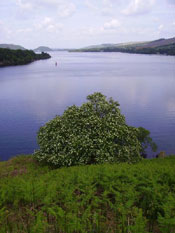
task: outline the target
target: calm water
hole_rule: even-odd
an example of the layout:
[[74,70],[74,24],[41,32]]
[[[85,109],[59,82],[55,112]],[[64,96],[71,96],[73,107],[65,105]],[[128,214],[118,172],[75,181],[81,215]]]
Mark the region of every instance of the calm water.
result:
[[[164,150],[169,154],[175,152],[175,57],[152,55],[139,55],[115,53],[78,53],[56,52],[51,54],[53,58],[43,61],[38,61],[28,65],[12,67],[0,68],[0,157],[2,161],[18,154],[27,154],[32,153],[37,148],[36,135],[39,127],[52,118],[57,114],[62,114],[67,107],[73,104],[79,105],[86,100],[86,96],[98,90],[107,96],[112,97],[120,103],[122,112],[126,117],[128,124],[135,126],[143,126],[151,131],[151,135],[159,147],[159,151]],[[57,60],[58,66],[54,67]]]

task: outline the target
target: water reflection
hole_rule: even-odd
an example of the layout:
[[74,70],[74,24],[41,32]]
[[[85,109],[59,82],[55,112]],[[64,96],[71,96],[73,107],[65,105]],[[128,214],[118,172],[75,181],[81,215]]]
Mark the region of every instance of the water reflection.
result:
[[[136,126],[142,126],[150,130],[152,136],[158,144],[160,150],[165,150],[169,153],[175,153],[175,94],[174,90],[175,86],[175,74],[174,57],[162,56],[137,55],[114,53],[61,53],[57,52],[52,54],[52,59],[45,61],[39,61],[26,66],[10,67],[0,69],[0,154],[1,158],[6,159],[14,155],[22,153],[31,153],[37,148],[36,137],[36,133],[40,126],[52,118],[57,114],[62,114],[67,107],[74,104],[79,105],[85,101],[87,95],[97,91],[101,92],[109,97],[111,96],[120,103],[122,112],[126,115],[126,119],[129,124]],[[55,61],[58,61],[58,66],[55,68]]]

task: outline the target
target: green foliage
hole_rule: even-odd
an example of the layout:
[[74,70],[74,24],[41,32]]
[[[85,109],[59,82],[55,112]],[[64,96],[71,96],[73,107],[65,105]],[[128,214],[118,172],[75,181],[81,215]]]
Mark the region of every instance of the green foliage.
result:
[[18,50],[4,49],[0,48],[0,67],[3,66],[18,65],[22,65],[30,63],[34,61],[42,59],[46,59],[50,58],[50,55],[46,53],[36,54],[31,50]]
[[39,161],[48,163],[57,167],[87,164],[94,164],[108,162],[126,162],[133,163],[139,161],[141,158],[140,154],[145,149],[147,145],[152,143],[151,139],[149,136],[149,132],[142,128],[138,129],[127,125],[125,121],[125,117],[120,113],[119,104],[111,98],[108,101],[105,96],[100,93],[95,93],[87,97],[88,102],[79,107],[75,106],[70,107],[64,112],[62,116],[57,116],[40,129],[38,135],[38,143],[41,149],[35,152],[35,158]]
[[174,192],[172,196],[171,192],[166,199],[166,200],[163,206],[163,213],[159,215],[158,220],[160,227],[161,231],[165,233],[174,233],[175,231],[175,197]]
[[41,167],[31,156],[24,156],[15,158],[7,162],[0,162],[0,233],[26,233],[30,232],[51,233],[93,233],[104,233],[108,232],[127,233],[146,233],[150,232],[165,233],[175,233],[175,156],[169,157],[163,159],[143,160],[139,163],[135,164],[125,164],[127,163],[115,164],[91,165],[57,169],[53,170],[46,166]]
[[155,152],[157,149],[157,145],[155,144],[150,136],[150,132],[144,128],[143,127],[139,127],[138,130],[138,139],[141,143],[142,147],[142,154],[145,154],[146,153],[146,149],[149,147]]

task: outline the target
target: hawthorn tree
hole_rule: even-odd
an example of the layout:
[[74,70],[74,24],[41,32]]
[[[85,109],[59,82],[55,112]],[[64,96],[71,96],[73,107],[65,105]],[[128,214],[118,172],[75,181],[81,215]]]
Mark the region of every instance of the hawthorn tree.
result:
[[47,163],[56,167],[91,164],[95,164],[107,162],[123,162],[134,163],[141,160],[141,154],[144,149],[144,142],[149,143],[150,139],[148,131],[145,135],[144,127],[140,129],[126,125],[125,117],[121,113],[119,107],[119,103],[113,100],[112,98],[108,99],[102,94],[97,92],[86,97],[88,101],[79,107],[74,105],[65,110],[62,116],[57,116],[40,129],[38,133],[38,142],[40,149],[33,154],[38,161]]

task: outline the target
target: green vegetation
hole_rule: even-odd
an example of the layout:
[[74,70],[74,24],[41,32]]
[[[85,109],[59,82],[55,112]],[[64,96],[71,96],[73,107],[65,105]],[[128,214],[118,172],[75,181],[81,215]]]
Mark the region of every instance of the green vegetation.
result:
[[105,44],[93,46],[91,46],[84,48],[76,50],[72,50],[72,51],[79,52],[121,52],[126,53],[145,54],[156,54],[171,55],[175,55],[175,37],[173,38],[165,39],[161,39],[152,41],[144,42],[125,43],[115,44]]
[[16,50],[6,49],[0,48],[0,67],[4,66],[21,65],[27,64],[37,60],[46,59],[50,58],[51,57],[50,55],[46,53],[36,54],[33,51],[29,50]]
[[146,233],[150,232],[161,233],[175,233],[175,156],[173,156],[162,159],[143,160],[136,164],[112,164],[94,165],[64,168],[52,170],[46,166],[41,167],[31,156],[20,156],[5,162],[0,162],[0,233],[67,233],[88,233],[97,232],[104,233],[108,232],[127,233]]
[[119,103],[110,98],[108,101],[105,96],[100,93],[95,93],[87,97],[88,102],[79,107],[75,106],[70,107],[64,112],[62,116],[57,116],[40,129],[38,135],[38,143],[41,149],[35,152],[35,157],[38,161],[50,164],[56,167],[81,165],[90,164],[95,164],[107,162],[124,162],[133,163],[138,162],[141,158],[141,154],[145,153],[145,149],[150,145],[152,149],[156,149],[156,145],[154,144],[149,136],[150,132],[142,128],[137,128],[126,125],[125,117],[120,112]]
[[170,45],[162,46],[154,48],[144,47],[146,48],[142,47],[134,47],[118,48],[108,48],[104,49],[104,52],[120,52],[142,54],[158,54],[171,55],[175,55],[175,44]]
[[[127,125],[124,117],[120,112],[118,103],[111,98],[107,100],[105,96],[99,93],[87,96],[88,102],[79,107],[73,106],[67,109],[62,116],[58,116],[41,128],[38,135],[40,150],[33,155],[16,157],[6,162],[0,162],[0,233],[97,233],[147,233],[151,232],[160,233],[175,233],[175,156],[149,160],[141,159],[140,153],[145,153],[145,149],[149,146],[153,149],[157,148],[149,136],[149,132],[143,128],[136,128]],[[86,166],[78,166],[53,169],[55,167],[78,165],[86,164]]]
[[76,52],[120,52],[127,53],[144,54],[156,54],[171,55],[175,55],[175,44],[171,44],[173,45],[160,46],[155,48],[143,47],[128,47],[113,47],[99,48],[83,49],[77,50],[73,50]]

